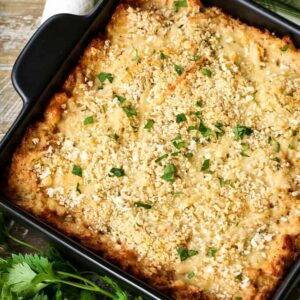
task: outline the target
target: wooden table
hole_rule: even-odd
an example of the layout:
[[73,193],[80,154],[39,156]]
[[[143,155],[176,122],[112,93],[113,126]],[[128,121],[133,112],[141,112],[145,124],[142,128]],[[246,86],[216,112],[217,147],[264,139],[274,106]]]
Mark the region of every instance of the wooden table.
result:
[[39,25],[44,6],[45,0],[0,0],[0,141],[8,129],[17,116],[22,106],[22,101],[16,92],[15,92],[10,80],[12,67],[18,55],[28,40],[32,35]]

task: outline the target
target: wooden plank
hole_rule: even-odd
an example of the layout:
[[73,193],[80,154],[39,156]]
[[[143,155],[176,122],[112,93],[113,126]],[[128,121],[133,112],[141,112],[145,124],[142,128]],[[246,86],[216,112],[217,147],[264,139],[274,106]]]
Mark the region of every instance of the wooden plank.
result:
[[18,115],[22,107],[22,101],[14,89],[10,80],[12,67],[18,55],[28,40],[39,26],[45,0],[0,0],[0,141]]

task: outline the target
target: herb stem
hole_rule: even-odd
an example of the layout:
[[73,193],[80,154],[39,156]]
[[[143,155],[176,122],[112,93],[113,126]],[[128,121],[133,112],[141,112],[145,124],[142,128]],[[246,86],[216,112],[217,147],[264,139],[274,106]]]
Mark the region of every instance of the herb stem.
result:
[[40,254],[44,254],[44,251],[41,249],[35,246],[20,240],[11,235],[8,231],[7,234],[6,232],[8,238],[21,245],[31,249],[40,253]]
[[56,271],[57,274],[68,277],[74,278],[84,282],[96,288],[98,288],[98,286],[91,281],[86,278],[83,277],[78,275],[73,274],[66,272],[60,271]]

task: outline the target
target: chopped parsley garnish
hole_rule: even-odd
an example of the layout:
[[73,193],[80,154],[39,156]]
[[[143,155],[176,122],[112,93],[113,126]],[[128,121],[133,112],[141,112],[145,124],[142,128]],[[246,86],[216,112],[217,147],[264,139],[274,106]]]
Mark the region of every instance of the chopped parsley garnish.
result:
[[111,83],[113,82],[113,75],[111,73],[101,72],[98,76],[99,81],[102,83],[106,82],[104,81],[107,80]]
[[136,48],[135,51],[134,55],[132,59],[134,61],[139,62],[140,58],[138,54],[138,52]]
[[167,56],[163,53],[161,51],[160,55],[160,59],[163,60],[167,58]]
[[244,152],[250,150],[250,146],[245,144],[242,144],[242,150],[243,150],[240,154],[242,155],[240,156],[249,157],[249,155],[248,155]]
[[192,61],[198,61],[201,57],[201,56],[196,54],[196,55],[193,56]]
[[187,129],[187,131],[197,130],[197,127],[195,126],[189,126]]
[[237,140],[241,139],[241,140],[243,139],[245,135],[249,135],[248,136],[252,134],[253,132],[253,130],[249,127],[242,125],[237,125],[233,130],[235,137]]
[[270,144],[272,143],[272,138],[273,137],[269,136],[267,138],[267,143]]
[[265,231],[266,230],[260,229],[258,233],[261,234],[263,234]]
[[185,157],[189,159],[193,157],[193,153],[189,152],[188,152],[184,154]]
[[201,99],[196,102],[196,103],[198,107],[202,107],[203,105],[203,99],[202,101]]
[[207,253],[207,256],[210,257],[214,257],[217,251],[217,249],[213,247],[212,248],[211,247]]
[[202,136],[207,137],[212,135],[213,133],[213,131],[205,126],[203,122],[200,122],[199,129],[199,130],[202,135]]
[[184,70],[184,68],[178,65],[174,64],[174,69],[178,75],[182,75],[182,74]]
[[128,107],[123,107],[123,111],[126,113],[127,117],[132,117],[137,115],[136,109],[135,108],[131,106],[126,106]]
[[197,111],[193,113],[195,114],[194,115],[199,119],[203,118],[202,117],[202,116],[201,112]]
[[175,181],[175,177],[177,170],[175,165],[173,164],[167,164],[164,169],[164,174],[160,177],[163,179],[169,182],[173,183]]
[[159,157],[155,160],[155,163],[157,163],[164,159],[168,157],[168,154],[165,154]]
[[278,142],[276,142],[275,147],[274,149],[277,154],[280,150],[281,148],[281,146],[279,142]]
[[241,152],[240,155],[244,157],[250,157],[250,156],[243,152]]
[[220,186],[223,187],[225,186],[225,181],[223,177],[221,177],[220,179],[219,177]]
[[114,95],[114,98],[118,98],[116,99],[120,102],[118,103],[122,103],[126,101],[126,98],[123,96],[118,95]]
[[217,138],[221,137],[225,134],[224,125],[222,123],[218,122],[215,124],[215,127],[219,130],[215,132],[217,133],[216,134]]
[[119,136],[116,134],[109,134],[108,137],[116,141],[118,140]]
[[198,251],[194,250],[187,250],[185,249],[181,246],[177,248],[177,252],[180,257],[180,260],[183,261],[184,261],[189,258],[198,254]]
[[205,68],[202,68],[201,70],[202,74],[210,78],[211,76],[212,78],[212,73],[209,69]]
[[82,193],[78,182],[76,186],[76,190],[80,195]]
[[240,274],[234,277],[239,281],[242,281],[243,277],[242,274]]
[[276,157],[270,159],[274,161],[276,161],[274,162],[280,163],[280,158]]
[[290,143],[288,146],[288,150],[289,148],[290,150],[294,149],[294,148]]
[[176,138],[172,140],[172,143],[175,148],[179,150],[185,147],[185,142],[183,141],[181,136],[177,136]]
[[187,121],[186,115],[183,113],[176,115],[176,122],[179,123]]
[[192,279],[195,275],[195,273],[193,272],[189,272],[191,273],[188,273],[187,277],[188,279]]
[[93,116],[88,116],[90,117],[85,118],[83,123],[85,124],[83,125],[87,125],[93,123],[94,123],[94,121]]
[[200,141],[200,138],[198,137],[192,137],[193,138],[191,139],[197,143],[201,142]]
[[179,1],[174,1],[174,8],[175,12],[178,12],[178,10],[180,7],[184,7],[184,8],[188,7],[186,0],[181,0]]
[[152,207],[152,205],[140,202],[134,202],[134,206],[137,207],[141,207],[145,209],[151,209]]
[[72,172],[74,175],[82,177],[82,171],[81,167],[77,165],[73,165]]
[[210,165],[210,159],[205,159],[202,165],[201,170],[201,171],[205,171],[209,169]]
[[235,297],[235,300],[243,300],[243,298],[241,297]]
[[148,119],[146,125],[145,124],[144,129],[148,129],[150,131],[154,124],[154,120],[150,119]]
[[179,154],[182,152],[179,151],[171,153],[171,156],[175,157],[179,155]]
[[125,171],[121,168],[112,168],[110,171],[111,175],[113,175],[117,177],[121,177],[125,175]]
[[288,50],[289,49],[289,45],[288,44],[284,45],[284,46],[279,49],[284,52]]

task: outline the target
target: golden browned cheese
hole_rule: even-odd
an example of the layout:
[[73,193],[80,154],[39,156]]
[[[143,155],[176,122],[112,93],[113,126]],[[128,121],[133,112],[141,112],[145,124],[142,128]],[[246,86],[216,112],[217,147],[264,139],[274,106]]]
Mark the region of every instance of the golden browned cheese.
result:
[[99,252],[105,257],[118,263],[123,268],[177,299],[267,299],[274,291],[286,269],[299,255],[300,213],[300,155],[299,151],[300,95],[300,55],[288,38],[280,39],[231,18],[216,8],[205,8],[195,0],[175,9],[173,1],[139,1],[126,1],[118,6],[105,32],[94,39],[84,53],[78,65],[67,79],[61,91],[53,96],[42,120],[31,127],[14,155],[7,177],[8,184],[5,193],[15,203],[57,227],[67,234],[79,238],[83,244]]

